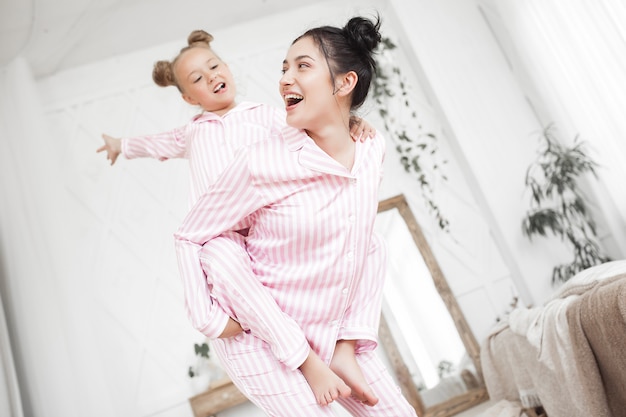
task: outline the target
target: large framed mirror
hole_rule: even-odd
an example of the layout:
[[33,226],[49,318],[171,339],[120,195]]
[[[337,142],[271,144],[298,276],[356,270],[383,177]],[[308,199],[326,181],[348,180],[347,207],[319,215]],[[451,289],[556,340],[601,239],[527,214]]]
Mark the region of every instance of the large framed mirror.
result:
[[483,380],[480,363],[479,346],[404,196],[399,195],[380,202],[376,222],[376,230],[387,242],[389,259],[385,287],[384,304],[379,333],[381,345],[405,396],[415,408],[420,417],[449,417],[489,399]]

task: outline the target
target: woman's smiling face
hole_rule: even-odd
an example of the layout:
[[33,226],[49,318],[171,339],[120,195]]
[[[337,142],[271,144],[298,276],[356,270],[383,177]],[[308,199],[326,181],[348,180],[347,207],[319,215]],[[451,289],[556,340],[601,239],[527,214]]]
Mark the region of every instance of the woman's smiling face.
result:
[[296,41],[289,49],[282,68],[283,73],[279,85],[279,91],[284,100],[287,113],[287,123],[291,126],[301,129],[314,130],[316,125],[326,120],[326,114],[337,110],[337,103],[333,94],[334,90],[327,61],[319,47],[309,35]]

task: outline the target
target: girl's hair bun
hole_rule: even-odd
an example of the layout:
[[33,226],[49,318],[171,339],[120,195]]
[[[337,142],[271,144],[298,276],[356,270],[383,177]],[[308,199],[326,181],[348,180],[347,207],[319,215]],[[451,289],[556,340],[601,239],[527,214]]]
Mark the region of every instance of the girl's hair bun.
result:
[[213,36],[205,31],[203,30],[193,30],[188,37],[187,41],[189,46],[198,46],[202,45],[206,46],[210,46],[210,42],[213,41]]
[[155,63],[153,68],[152,77],[154,82],[159,86],[163,87],[172,86],[172,85],[177,86],[173,70],[171,61],[160,60]]
[[194,30],[189,35],[187,39],[188,45],[182,48],[177,56],[171,61],[162,60],[155,63],[153,67],[152,77],[154,82],[159,86],[164,87],[171,86],[175,86],[182,92],[181,88],[176,80],[174,70],[174,65],[180,56],[189,49],[197,47],[210,48],[210,43],[213,39],[212,35],[203,30]]

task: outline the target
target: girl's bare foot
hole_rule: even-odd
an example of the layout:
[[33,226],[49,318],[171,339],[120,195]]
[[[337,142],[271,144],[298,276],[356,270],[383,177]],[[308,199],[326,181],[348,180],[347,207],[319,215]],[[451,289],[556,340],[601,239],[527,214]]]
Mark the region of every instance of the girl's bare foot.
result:
[[341,340],[337,342],[334,354],[330,364],[330,369],[350,387],[353,396],[365,404],[371,406],[377,404],[379,400],[372,389],[367,382],[359,365],[356,360],[354,347],[356,342],[352,340]]
[[350,396],[351,390],[347,384],[339,377],[311,350],[305,362],[299,367],[311,388],[319,405],[328,405],[338,398],[346,398]]

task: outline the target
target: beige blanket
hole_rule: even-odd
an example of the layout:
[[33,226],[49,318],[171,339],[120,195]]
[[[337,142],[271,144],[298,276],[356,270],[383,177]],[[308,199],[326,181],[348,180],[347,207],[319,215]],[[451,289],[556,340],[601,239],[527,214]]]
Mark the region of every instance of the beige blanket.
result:
[[589,405],[585,408],[593,411],[590,415],[599,415],[596,410],[605,411],[607,404],[611,415],[615,417],[626,416],[626,275],[622,275],[620,279],[594,288],[579,300],[579,308],[568,311],[568,318],[572,326],[572,344],[577,347],[573,350],[573,361],[583,377],[586,401]]
[[526,309],[511,313],[509,322],[498,325],[482,345],[481,356],[486,385],[492,399],[518,400],[526,407],[543,405],[549,417],[599,416],[605,417],[626,415],[626,386],[626,355],[622,346],[626,346],[626,274],[610,275],[625,270],[626,262],[618,261],[584,273],[578,279],[568,283],[542,308]]

